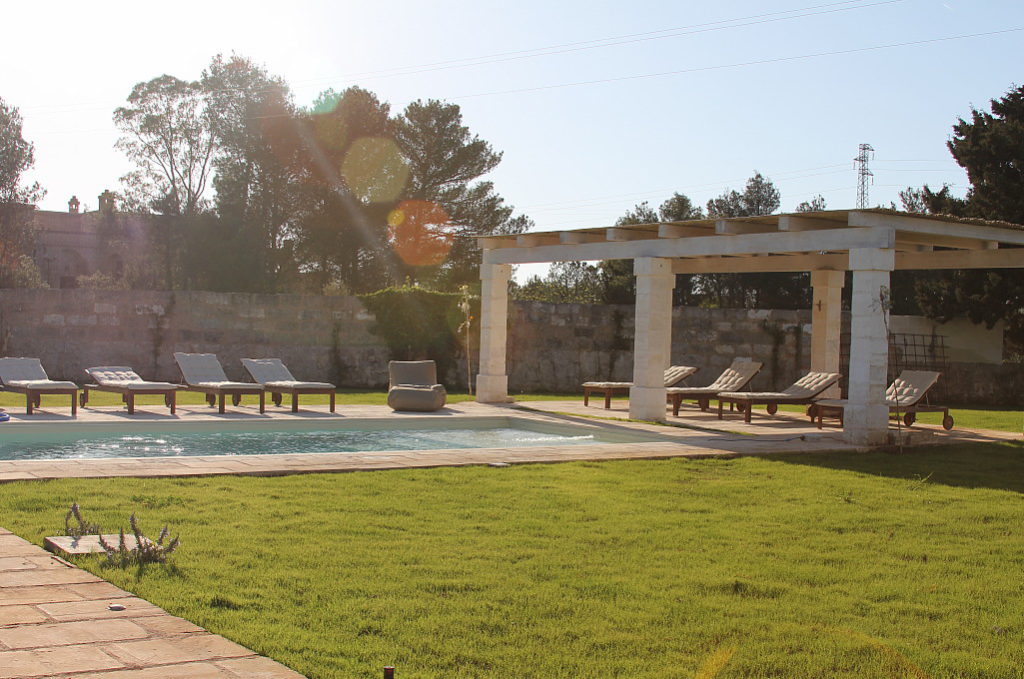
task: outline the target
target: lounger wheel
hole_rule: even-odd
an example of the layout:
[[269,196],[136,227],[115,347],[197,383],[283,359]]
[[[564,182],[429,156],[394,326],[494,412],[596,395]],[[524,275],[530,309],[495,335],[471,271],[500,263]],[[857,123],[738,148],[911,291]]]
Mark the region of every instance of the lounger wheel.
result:
[[943,428],[948,431],[952,429],[954,425],[954,421],[953,417],[947,414],[943,417],[942,424]]
[[769,415],[775,415],[778,410],[778,405],[774,403],[768,403],[767,406],[767,411]]
[[206,401],[208,405],[208,406],[212,407],[216,405],[216,399],[215,395],[211,394],[206,394]]
[[905,426],[910,427],[914,424],[916,420],[916,414],[909,412],[904,414],[903,418],[903,422]]
[[86,394],[87,393],[84,392],[80,393],[78,398],[80,407],[85,407],[87,400]]
[[274,392],[272,394],[272,399],[273,403],[276,407],[280,407],[282,402],[282,394]]
[[37,394],[33,396],[33,399],[34,407],[38,408],[41,407],[41,395]]
[[236,393],[237,394],[232,394],[232,404],[237,407],[240,404],[241,400],[241,395]]

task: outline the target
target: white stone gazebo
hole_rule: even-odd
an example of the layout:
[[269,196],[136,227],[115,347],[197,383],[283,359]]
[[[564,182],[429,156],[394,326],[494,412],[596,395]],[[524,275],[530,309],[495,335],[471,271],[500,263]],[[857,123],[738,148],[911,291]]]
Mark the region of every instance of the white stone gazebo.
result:
[[672,299],[676,273],[810,272],[813,290],[811,370],[840,372],[841,292],[846,271],[852,271],[850,362],[845,438],[855,444],[884,444],[888,431],[888,409],[884,402],[888,361],[887,310],[882,300],[893,270],[1024,268],[1024,226],[868,209],[847,210],[650,224],[478,238],[483,251],[480,368],[476,384],[478,402],[508,402],[506,355],[508,287],[512,264],[620,259],[633,259],[636,291],[633,386],[630,392],[630,416],[637,419],[665,420],[666,398],[662,372],[670,364]]

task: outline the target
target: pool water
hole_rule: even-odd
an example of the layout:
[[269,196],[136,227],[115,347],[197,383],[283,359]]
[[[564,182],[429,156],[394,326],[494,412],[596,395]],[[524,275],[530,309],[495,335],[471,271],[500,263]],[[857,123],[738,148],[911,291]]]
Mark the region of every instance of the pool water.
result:
[[183,456],[282,454],[453,449],[470,448],[512,448],[536,446],[569,446],[630,440],[638,440],[633,436],[596,427],[540,423],[512,418],[482,418],[463,427],[455,427],[448,423],[443,427],[423,423],[395,427],[395,423],[355,423],[341,427],[324,426],[320,423],[268,427],[248,425],[243,428],[228,423],[198,427],[194,424],[143,428],[134,424],[116,429],[68,425],[32,432],[19,431],[13,436],[4,436],[8,431],[0,431],[0,460],[46,460]]

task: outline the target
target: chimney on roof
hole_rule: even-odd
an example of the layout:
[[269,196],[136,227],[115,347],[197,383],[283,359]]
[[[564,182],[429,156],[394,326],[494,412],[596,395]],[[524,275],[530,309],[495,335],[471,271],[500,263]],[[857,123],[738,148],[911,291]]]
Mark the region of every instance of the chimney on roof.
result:
[[115,209],[115,194],[109,190],[106,190],[98,196],[99,206],[99,212],[113,213]]
[[79,214],[80,202],[74,194],[68,202],[69,213],[74,214]]

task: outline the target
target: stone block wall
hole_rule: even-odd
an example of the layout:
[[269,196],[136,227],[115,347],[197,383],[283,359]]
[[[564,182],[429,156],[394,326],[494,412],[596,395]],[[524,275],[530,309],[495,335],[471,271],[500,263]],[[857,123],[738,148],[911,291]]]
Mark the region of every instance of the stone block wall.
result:
[[48,290],[0,290],[0,355],[39,356],[51,378],[83,381],[85,367],[101,365],[129,365],[147,379],[175,381],[180,377],[172,354],[176,351],[217,353],[230,379],[247,379],[239,360],[243,357],[280,357],[300,380],[328,380],[351,387],[376,387],[386,384],[387,348],[368,330],[372,318],[356,298],[295,295],[259,295],[235,293],[54,289]]
[[[51,378],[85,381],[84,367],[103,365],[130,365],[146,379],[177,381],[179,377],[172,353],[176,351],[217,353],[230,379],[248,379],[238,359],[245,357],[281,357],[299,379],[328,380],[345,387],[374,388],[386,387],[389,353],[383,341],[369,331],[373,318],[356,298],[297,295],[262,295],[235,293],[54,289],[46,290],[0,290],[0,356],[33,356],[41,359]],[[588,380],[631,381],[634,309],[631,305],[597,305],[512,302],[509,306],[508,360],[510,393],[541,391],[579,393],[581,383]],[[757,390],[785,388],[806,371],[810,361],[810,311],[675,308],[673,312],[672,364],[696,365],[701,369],[689,383],[706,385],[737,357],[753,358],[766,364],[752,385]],[[944,380],[950,402],[1009,407],[1024,406],[1024,366],[1017,364],[952,363]],[[462,363],[455,373],[442,378],[450,388],[465,389]]]
[[[631,381],[634,309],[631,305],[554,304],[535,302],[517,302],[510,306],[509,351],[509,386],[511,392],[548,391],[578,391],[582,382],[590,380]],[[699,366],[700,371],[691,381],[694,385],[710,382],[738,356],[762,361],[765,365],[753,384],[754,388],[764,390],[788,386],[806,370],[810,354],[810,312],[806,311],[676,308],[673,313],[672,364]]]

